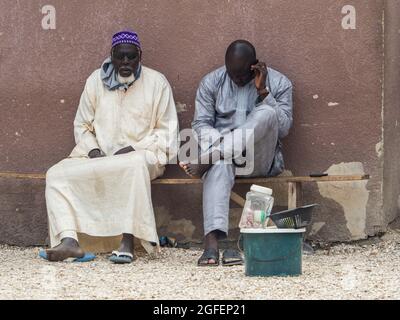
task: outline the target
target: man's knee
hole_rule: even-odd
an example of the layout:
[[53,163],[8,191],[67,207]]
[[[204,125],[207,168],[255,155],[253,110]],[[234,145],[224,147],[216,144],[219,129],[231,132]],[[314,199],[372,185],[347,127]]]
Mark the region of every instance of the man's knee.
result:
[[272,107],[268,105],[264,104],[255,108],[255,110],[254,117],[264,125],[273,126],[278,126],[278,118],[276,110]]
[[143,168],[149,168],[149,166],[153,166],[158,164],[158,160],[156,156],[153,152],[143,150],[141,151],[136,151],[132,153],[131,157],[132,166]]
[[137,151],[127,154],[120,155],[114,156],[113,163],[113,167],[115,171],[124,170],[130,170],[137,171],[148,170],[148,162],[144,153],[142,152],[135,152]]

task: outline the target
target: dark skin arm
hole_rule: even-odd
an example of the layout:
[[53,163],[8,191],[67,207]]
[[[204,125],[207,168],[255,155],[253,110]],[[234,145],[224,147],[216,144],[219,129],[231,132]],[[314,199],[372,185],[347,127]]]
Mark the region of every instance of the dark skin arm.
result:
[[135,151],[135,150],[132,146],[128,146],[128,147],[123,148],[116,152],[114,155],[117,155],[129,153]]
[[[92,149],[88,154],[89,158],[95,158],[104,157],[104,155],[102,155],[100,149]],[[124,148],[123,148],[116,152],[114,155],[118,155],[128,153],[135,151],[135,150],[133,147],[129,146]]]
[[89,158],[95,158],[104,157],[104,155],[102,155],[100,149],[92,149],[88,154]]
[[266,82],[267,75],[268,73],[266,64],[263,62],[259,62],[256,64],[251,66],[251,70],[255,72],[255,84],[259,95],[262,100],[266,98],[267,97],[269,93],[265,86]]

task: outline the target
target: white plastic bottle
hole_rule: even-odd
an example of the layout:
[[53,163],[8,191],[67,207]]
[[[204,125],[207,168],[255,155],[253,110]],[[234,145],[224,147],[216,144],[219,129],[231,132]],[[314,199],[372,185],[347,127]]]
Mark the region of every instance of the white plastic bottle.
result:
[[239,226],[241,228],[266,228],[268,223],[269,217],[271,213],[274,201],[272,194],[273,193],[272,189],[256,185],[252,185],[249,191],[246,196],[246,201]]

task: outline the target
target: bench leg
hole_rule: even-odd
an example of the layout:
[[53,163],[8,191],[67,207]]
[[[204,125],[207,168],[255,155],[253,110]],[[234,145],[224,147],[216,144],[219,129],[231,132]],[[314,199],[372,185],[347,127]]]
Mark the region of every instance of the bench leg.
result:
[[300,182],[289,182],[288,185],[288,209],[293,209],[298,207],[302,205],[302,183]]
[[246,200],[236,193],[232,191],[231,190],[231,195],[230,197],[232,201],[233,201],[242,207],[244,207]]

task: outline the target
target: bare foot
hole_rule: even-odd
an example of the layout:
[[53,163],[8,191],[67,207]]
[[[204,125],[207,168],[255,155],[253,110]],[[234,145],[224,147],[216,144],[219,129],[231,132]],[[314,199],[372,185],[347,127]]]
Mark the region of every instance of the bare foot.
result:
[[[180,162],[180,167],[184,170],[186,174],[192,177],[196,177],[201,178],[205,172],[207,172],[210,168],[215,162],[220,160],[223,159],[223,158],[219,150],[214,150],[211,152],[207,152],[201,155],[196,161],[190,162]],[[197,162],[195,163],[192,162]]]
[[[218,253],[219,248],[218,243],[219,235],[220,231],[216,230],[209,233],[205,236],[204,243],[204,251],[206,251],[210,249],[215,249]],[[202,261],[199,263],[203,265],[211,264],[215,264],[217,261],[213,259],[210,259]]]
[[64,238],[59,245],[53,248],[46,250],[47,257],[49,261],[62,261],[68,258],[82,258],[85,254],[83,250],[80,248],[79,244],[75,239],[71,238]]
[[196,164],[180,162],[180,167],[184,170],[186,174],[192,177],[196,177],[201,178],[206,171],[213,165],[211,164]]

